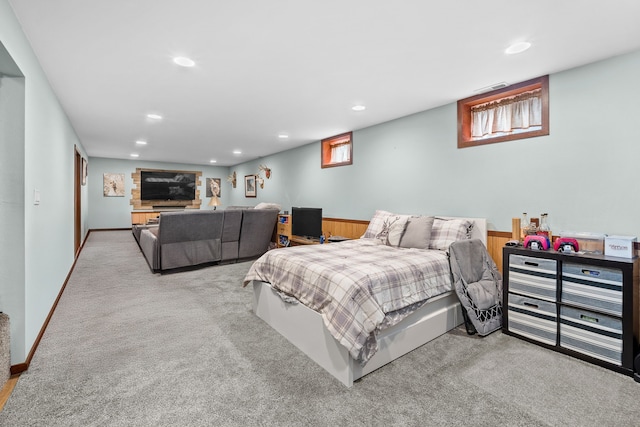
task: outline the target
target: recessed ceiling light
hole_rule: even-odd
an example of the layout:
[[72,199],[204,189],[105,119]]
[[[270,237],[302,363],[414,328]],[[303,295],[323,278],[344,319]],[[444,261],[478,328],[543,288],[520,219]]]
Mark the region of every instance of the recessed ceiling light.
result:
[[238,155],[243,153],[239,150],[235,150],[234,149],[233,154],[237,154]]
[[354,105],[352,108],[353,111],[362,111],[366,109],[366,106],[362,105]]
[[196,64],[195,63],[192,59],[185,57],[173,57],[173,62],[178,65],[184,67],[192,67]]
[[139,154],[135,153],[131,153],[130,156],[130,157],[134,157],[135,158],[139,157]]
[[213,159],[209,161],[211,162],[209,163],[217,163],[217,160]]
[[147,113],[147,118],[154,120],[161,120],[164,118],[160,115],[155,113],[149,113],[148,115]]
[[531,43],[522,41],[524,42],[519,42],[515,43],[508,47],[505,51],[505,53],[510,55],[520,53],[525,51],[531,47]]
[[136,143],[138,145],[147,145],[147,141],[141,140],[137,140]]
[[280,133],[279,135],[278,133],[278,138],[281,139],[288,139],[289,137],[289,135],[284,133]]

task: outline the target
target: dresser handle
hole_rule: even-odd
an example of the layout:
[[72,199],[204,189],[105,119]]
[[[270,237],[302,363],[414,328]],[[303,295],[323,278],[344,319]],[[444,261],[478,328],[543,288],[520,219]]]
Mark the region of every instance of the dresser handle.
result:
[[594,323],[598,323],[599,321],[599,319],[591,316],[586,316],[588,315],[581,314],[580,316],[581,320],[583,320]]
[[596,277],[600,275],[600,271],[595,270],[583,269],[582,268],[582,273],[589,276],[593,276]]

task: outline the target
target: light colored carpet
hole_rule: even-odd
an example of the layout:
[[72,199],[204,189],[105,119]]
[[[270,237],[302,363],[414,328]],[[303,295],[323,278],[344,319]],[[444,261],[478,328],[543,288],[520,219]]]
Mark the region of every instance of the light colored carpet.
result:
[[0,418],[1,426],[347,426],[519,425],[524,426],[631,426],[640,424],[640,386],[633,379],[497,332],[485,338],[469,337],[461,327],[362,378],[350,389],[337,382],[251,312],[251,290],[240,285],[251,263],[240,263],[166,275],[152,274],[129,231],[91,232],[66,289],[28,371],[22,375]]
[[0,390],[5,383],[6,383],[10,376],[10,321],[9,316],[5,313],[0,312]]

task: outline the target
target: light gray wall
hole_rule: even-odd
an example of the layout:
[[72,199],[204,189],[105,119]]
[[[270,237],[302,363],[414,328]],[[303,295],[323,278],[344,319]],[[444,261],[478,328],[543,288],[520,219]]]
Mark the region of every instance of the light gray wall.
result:
[[[206,178],[219,178],[225,183],[229,168],[206,165],[200,165],[113,159],[94,157],[90,157],[88,163],[88,177],[87,182],[89,206],[89,229],[131,228],[131,214],[133,207],[130,202],[132,198],[131,193],[133,186],[132,174],[137,168],[202,171],[201,184],[199,188],[202,201],[201,209],[213,209],[207,206],[210,200],[206,197]],[[103,173],[121,173],[125,175],[125,197],[103,197]],[[225,204],[227,199],[226,188],[223,183],[220,200]]]
[[[0,272],[2,272],[2,285],[0,285],[0,311],[5,311],[10,316],[11,352],[20,352],[25,346],[25,269],[24,212],[25,208],[24,169],[24,131],[25,119],[24,114],[25,96],[24,77],[0,77],[0,84],[0,163],[0,179],[3,184],[0,188],[0,250]],[[14,62],[7,54],[0,57],[0,63]]]
[[[322,207],[324,216],[368,220],[377,208],[396,212],[486,217],[492,230],[511,231],[511,219],[525,211],[534,217],[546,212],[554,233],[563,230],[599,232],[640,236],[640,225],[636,213],[640,203],[635,187],[640,147],[637,125],[640,114],[640,51],[550,75],[550,135],[465,149],[457,149],[457,111],[454,103],[354,132],[353,165],[324,169],[320,168],[320,142],[232,167],[241,179],[246,174],[257,172],[259,163],[271,167],[273,176],[258,193],[257,201],[279,202],[285,210],[295,205]],[[238,187],[232,194],[232,204],[245,204],[243,181],[239,179]]]
[[[12,250],[18,251],[23,250],[23,260],[15,268],[24,270],[24,279],[9,285],[5,279],[0,284],[4,290],[8,285],[21,296],[23,303],[0,308],[9,314],[11,321],[11,364],[24,363],[73,263],[74,255],[74,145],[84,155],[84,150],[48,82],[7,0],[0,0],[0,41],[24,77],[24,135],[20,153],[14,153],[18,161],[8,166],[10,173],[15,174],[20,183],[18,187],[22,194],[9,194],[10,200],[20,203],[23,211],[22,224],[18,218],[12,224],[16,229],[16,242],[2,239],[2,246],[10,245]],[[41,204],[33,205],[33,195],[35,188],[41,192]],[[87,205],[83,202],[81,210],[85,219],[87,212]],[[17,330],[14,326],[14,321],[24,323]],[[86,194],[83,190],[82,197],[86,202]]]

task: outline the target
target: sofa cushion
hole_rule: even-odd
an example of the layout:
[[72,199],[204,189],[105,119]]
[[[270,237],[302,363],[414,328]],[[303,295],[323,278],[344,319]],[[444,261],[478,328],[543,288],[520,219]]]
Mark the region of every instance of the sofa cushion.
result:
[[223,220],[223,211],[201,210],[196,211],[166,212],[160,214],[160,230],[158,236],[161,244],[189,241],[213,239],[221,239]]
[[243,210],[229,210],[224,212],[224,218],[222,234],[222,242],[238,241],[240,236],[240,232],[242,220]]
[[222,261],[236,260],[238,257],[238,252],[241,226],[242,222],[243,210],[224,210],[224,221],[222,234],[221,257]]
[[238,258],[250,258],[257,257],[265,253],[268,249],[277,221],[278,211],[274,209],[252,209],[243,211],[243,217],[240,235],[239,251]]

